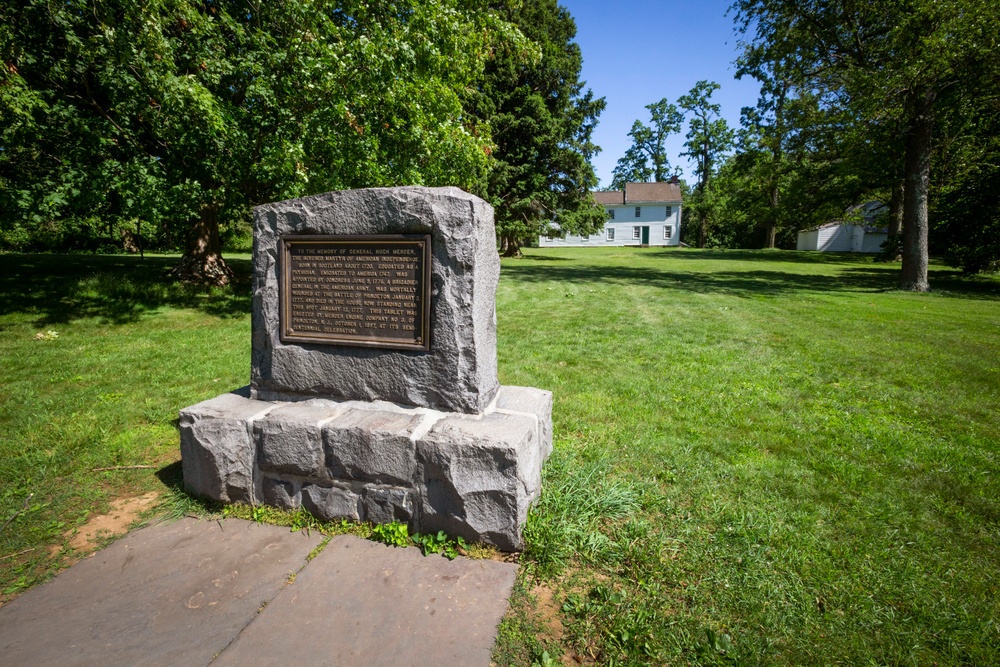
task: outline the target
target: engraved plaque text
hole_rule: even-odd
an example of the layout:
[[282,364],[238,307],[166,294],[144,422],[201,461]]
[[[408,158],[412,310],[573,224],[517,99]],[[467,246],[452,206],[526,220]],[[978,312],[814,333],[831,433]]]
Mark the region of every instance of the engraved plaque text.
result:
[[430,235],[372,235],[368,236],[285,236],[281,243],[279,275],[281,341],[362,346],[402,349],[429,350],[430,270]]

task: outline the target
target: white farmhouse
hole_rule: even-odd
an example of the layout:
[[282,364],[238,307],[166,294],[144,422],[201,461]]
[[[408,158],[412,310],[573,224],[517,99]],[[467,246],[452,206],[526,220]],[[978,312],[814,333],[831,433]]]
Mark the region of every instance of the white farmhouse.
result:
[[604,229],[600,233],[588,236],[567,235],[560,237],[556,228],[549,236],[539,237],[539,247],[630,246],[678,246],[680,241],[680,229],[682,197],[677,179],[667,182],[643,183],[627,183],[623,191],[593,192],[594,199],[605,208],[607,218]]

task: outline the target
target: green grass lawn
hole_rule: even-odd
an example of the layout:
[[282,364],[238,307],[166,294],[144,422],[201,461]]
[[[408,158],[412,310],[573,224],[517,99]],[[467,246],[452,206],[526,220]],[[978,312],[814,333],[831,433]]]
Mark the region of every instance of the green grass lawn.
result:
[[[498,665],[543,664],[543,650],[559,664],[982,665],[1000,661],[1000,280],[966,280],[935,264],[930,277],[936,292],[922,296],[892,291],[897,269],[860,257],[813,253],[596,249],[527,250],[526,259],[504,261],[497,305],[501,382],[553,390],[556,449],[545,470],[544,492],[530,519],[519,581],[495,656]],[[245,257],[232,261],[241,278],[234,289],[201,292],[172,285],[163,275],[175,258],[1,256],[0,267],[0,522],[14,518],[0,534],[0,591],[16,592],[48,576],[64,562],[50,555],[49,546],[66,542],[68,531],[118,496],[174,488],[178,482],[176,412],[184,406],[247,383],[249,374],[249,263]],[[154,465],[94,473],[94,467]],[[50,329],[57,337],[35,340]]]

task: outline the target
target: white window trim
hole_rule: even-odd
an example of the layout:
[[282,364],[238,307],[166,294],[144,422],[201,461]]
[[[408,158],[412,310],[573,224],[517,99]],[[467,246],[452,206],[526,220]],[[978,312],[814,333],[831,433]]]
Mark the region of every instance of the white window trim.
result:
[[663,238],[666,240],[670,240],[672,237],[672,228],[669,224],[664,226],[664,231]]
[[606,227],[606,239],[609,241],[615,241],[615,228],[611,227]]
[[635,241],[641,239],[641,226],[633,226],[632,231],[632,237]]

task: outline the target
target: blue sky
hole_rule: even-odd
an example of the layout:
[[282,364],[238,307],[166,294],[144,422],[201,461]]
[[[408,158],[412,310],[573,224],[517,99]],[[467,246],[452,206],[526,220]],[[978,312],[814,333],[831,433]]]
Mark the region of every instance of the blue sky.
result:
[[[582,77],[598,98],[604,96],[608,103],[593,137],[603,150],[593,161],[602,185],[610,183],[613,167],[631,143],[627,134],[634,120],[648,121],[646,105],[666,97],[672,103],[702,79],[717,81],[722,87],[712,96],[722,107],[722,113],[731,126],[738,127],[741,107],[755,105],[760,86],[752,79],[735,80],[733,62],[737,55],[733,20],[725,14],[732,0],[559,0],[573,15],[577,25],[577,40],[584,57]],[[678,157],[683,150],[685,127],[680,134],[671,136],[666,143],[671,164],[682,166],[684,179],[693,182],[693,170],[686,158]]]

